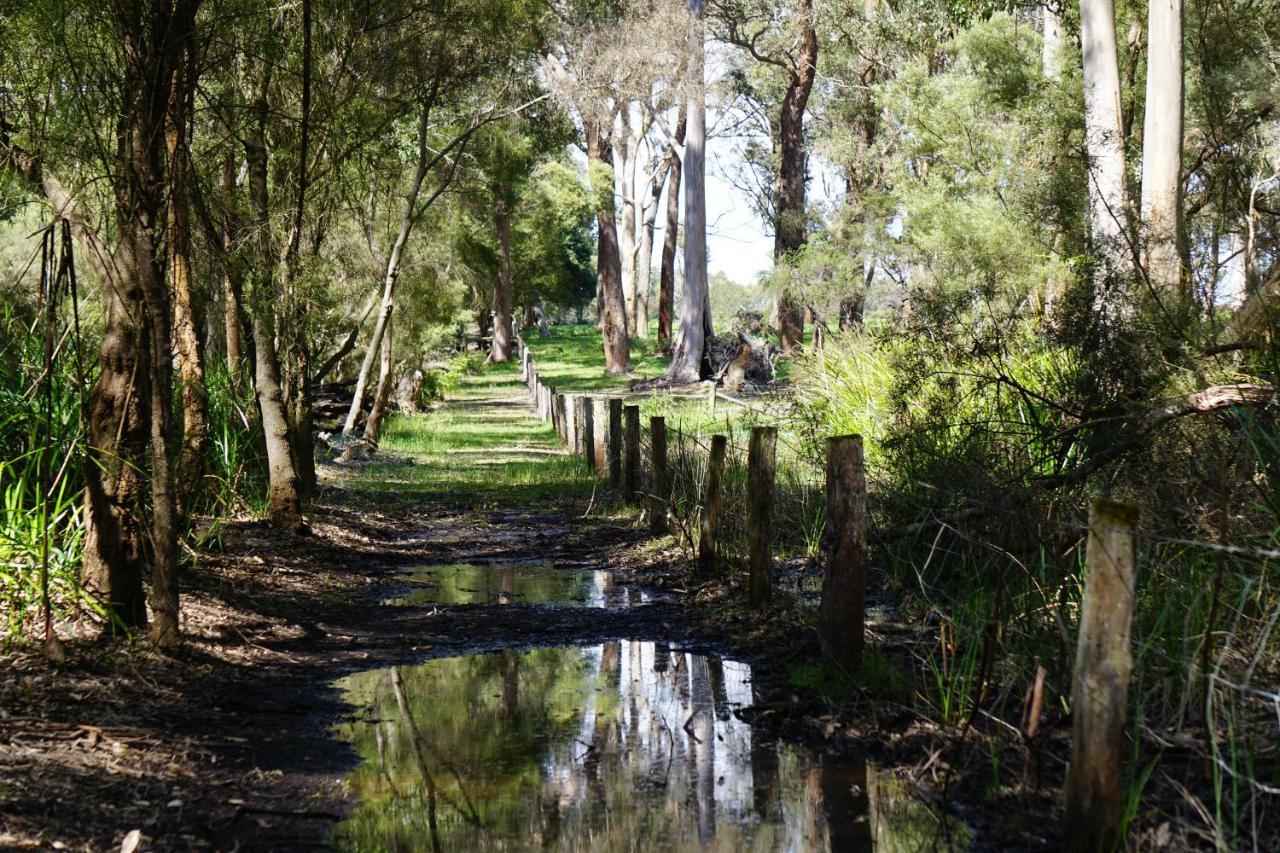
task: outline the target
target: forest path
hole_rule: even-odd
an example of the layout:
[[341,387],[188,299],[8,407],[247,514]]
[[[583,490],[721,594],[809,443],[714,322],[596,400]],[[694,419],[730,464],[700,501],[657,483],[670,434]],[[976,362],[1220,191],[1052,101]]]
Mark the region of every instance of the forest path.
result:
[[[515,647],[563,646],[680,632],[681,608],[581,606],[578,601],[605,582],[597,569],[622,563],[644,535],[625,519],[585,513],[594,485],[522,402],[517,374],[465,378],[459,392],[430,412],[389,421],[381,452],[366,464],[323,466],[321,491],[309,510],[305,535],[284,534],[259,521],[232,522],[211,531],[182,574],[184,653],[174,658],[90,640],[70,643],[68,664],[54,672],[39,654],[21,651],[4,656],[0,694],[0,848],[119,850],[129,831],[140,830],[146,849],[312,850],[322,847],[350,803],[346,777],[359,763],[355,749],[335,735],[334,726],[353,713],[339,680],[382,668]],[[575,598],[558,606],[508,607],[496,600],[519,565],[535,565],[534,576],[511,594]],[[445,587],[468,600],[421,602],[412,598]],[[448,567],[446,578],[424,578],[431,568]]]

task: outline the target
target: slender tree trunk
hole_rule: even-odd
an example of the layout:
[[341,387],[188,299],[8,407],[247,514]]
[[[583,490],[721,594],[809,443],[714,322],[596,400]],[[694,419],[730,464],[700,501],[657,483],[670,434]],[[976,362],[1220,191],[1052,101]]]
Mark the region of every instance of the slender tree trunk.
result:
[[[230,130],[234,125],[233,111],[228,106],[223,115],[228,129],[226,143],[227,150],[222,163],[222,192],[225,209],[221,235],[222,285],[225,337],[225,350],[227,370],[233,381],[240,377],[243,366],[244,353],[242,339],[242,281],[235,255],[235,236],[238,230],[235,200],[236,196],[236,159],[233,153],[234,137]],[[225,97],[230,100],[229,92]]]
[[[617,232],[612,195],[613,182],[610,176],[607,187],[594,187],[599,246],[597,254],[599,323],[602,332],[607,373],[613,375],[628,373],[631,366]],[[592,122],[586,125],[587,155],[588,161],[607,168],[612,173],[612,155],[605,129]]]
[[692,383],[700,379],[710,320],[706,249],[705,158],[705,112],[703,0],[688,0],[692,18],[688,42],[688,63],[689,89],[684,166],[685,192],[685,230],[684,263],[685,277],[680,328],[667,376],[673,383]]
[[637,269],[637,284],[634,301],[635,330],[638,337],[648,337],[649,331],[648,320],[652,270],[652,258],[657,216],[662,193],[670,172],[670,159],[664,159],[649,183],[647,200],[643,207],[643,213]]
[[393,376],[393,322],[389,322],[381,345],[379,377],[375,389],[374,400],[364,433],[364,438],[375,446],[379,440],[381,428],[389,401]]
[[618,233],[622,292],[628,333],[635,332],[635,308],[637,231],[636,226],[637,216],[635,168],[637,157],[636,141],[633,136],[630,109],[630,104],[624,104],[620,110],[621,122],[620,134],[614,145],[615,172],[618,196],[621,201],[621,221]]
[[[806,243],[807,157],[804,122],[807,104],[816,76],[818,42],[814,28],[812,0],[795,0],[796,32],[798,51],[796,65],[791,71],[779,118],[779,180],[775,199],[775,260],[782,261]],[[802,348],[804,335],[803,307],[785,290],[780,296],[779,315],[782,348],[786,354]]]
[[679,232],[680,191],[682,180],[682,158],[677,146],[682,146],[686,137],[687,106],[681,105],[674,140],[668,154],[670,169],[668,179],[666,221],[664,229],[664,240],[661,258],[657,336],[660,343],[664,344],[671,340],[676,270],[676,254]]
[[1183,130],[1183,91],[1182,0],[1150,0],[1148,26],[1148,57],[1144,122],[1141,197],[1141,214],[1148,279],[1157,296],[1179,310],[1192,302],[1184,289],[1180,243],[1181,183]]
[[511,360],[513,347],[512,328],[511,234],[509,209],[507,199],[495,200],[494,223],[500,249],[500,267],[496,278],[493,303],[494,319],[493,339],[489,357],[490,362],[497,364]]
[[1094,260],[1094,312],[1103,328],[1126,314],[1133,269],[1128,225],[1129,207],[1125,170],[1118,56],[1112,0],[1080,0],[1085,106],[1086,144],[1089,162],[1088,183],[1090,230]]
[[269,116],[267,98],[270,73],[265,71],[259,90],[254,93],[245,141],[250,201],[253,212],[256,256],[254,290],[250,298],[254,347],[254,385],[265,437],[269,482],[269,514],[273,524],[284,530],[295,531],[301,527],[301,489],[290,434],[290,425],[285,404],[271,302],[276,298],[275,275],[277,258],[271,233],[268,182],[268,154],[266,144],[266,128]]
[[419,195],[432,159],[428,144],[431,112],[434,101],[434,93],[421,106],[417,145],[417,167],[409,194],[405,200],[398,232],[387,259],[383,274],[382,302],[370,342],[359,372],[351,407],[343,427],[343,434],[352,434],[362,408],[374,361],[379,355],[382,341],[394,307],[394,296],[405,245],[416,221]]
[[179,513],[189,509],[190,489],[199,487],[203,478],[205,455],[208,443],[208,409],[204,359],[195,314],[192,285],[190,212],[187,185],[190,179],[186,135],[189,100],[195,84],[195,61],[190,61],[171,71],[165,126],[168,173],[168,230],[167,234],[169,285],[173,308],[173,348],[179,369],[182,415],[182,442],[176,482],[179,488]]

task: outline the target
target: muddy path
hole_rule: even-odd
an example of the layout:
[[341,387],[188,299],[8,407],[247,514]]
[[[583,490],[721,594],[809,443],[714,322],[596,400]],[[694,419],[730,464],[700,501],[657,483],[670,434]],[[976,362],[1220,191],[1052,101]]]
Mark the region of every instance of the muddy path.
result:
[[[675,595],[623,607],[509,606],[498,604],[430,604],[403,607],[389,602],[421,588],[404,573],[421,565],[539,562],[567,572],[612,569],[618,590],[639,588],[627,571],[628,556],[645,535],[632,524],[597,515],[583,519],[581,503],[544,503],[536,509],[461,501],[439,491],[401,492],[394,499],[360,488],[368,473],[329,465],[305,535],[287,536],[261,523],[236,523],[222,529],[212,547],[196,555],[184,578],[185,653],[174,659],[100,642],[73,643],[67,666],[55,671],[39,656],[19,651],[5,656],[0,699],[0,848],[117,850],[132,830],[139,830],[145,849],[314,849],[323,845],[348,805],[343,780],[357,763],[355,752],[333,736],[333,726],[352,712],[332,685],[344,675],[384,666],[501,649],[592,643],[620,638],[677,639],[690,636],[695,620]],[[511,398],[460,403],[468,420],[525,417]],[[535,446],[481,448],[489,458],[554,454],[545,441]],[[419,466],[422,461],[403,457],[392,465]]]

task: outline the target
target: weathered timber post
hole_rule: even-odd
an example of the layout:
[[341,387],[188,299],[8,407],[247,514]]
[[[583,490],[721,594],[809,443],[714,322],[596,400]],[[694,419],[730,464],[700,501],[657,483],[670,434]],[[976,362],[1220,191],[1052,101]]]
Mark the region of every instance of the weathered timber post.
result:
[[595,468],[594,441],[594,402],[591,397],[581,396],[576,400],[580,410],[579,415],[578,441],[576,451],[583,456],[589,467]]
[[727,442],[727,437],[723,435],[716,435],[712,437],[706,480],[706,488],[703,512],[700,527],[699,550],[699,564],[706,571],[714,565],[717,533],[721,495],[721,485]]
[[608,462],[609,480],[611,488],[619,488],[622,484],[622,419],[623,401],[619,398],[609,398],[608,403]]
[[640,490],[640,430],[639,407],[634,405],[624,407],[625,426],[624,439],[624,496],[628,502],[634,502]]
[[776,460],[777,427],[763,426],[751,429],[748,462],[749,544],[749,602],[752,607],[762,607],[771,597],[772,564],[771,542]]
[[1072,752],[1065,785],[1066,809],[1064,827],[1065,847],[1077,851],[1109,850],[1117,846],[1121,807],[1120,780],[1127,710],[1127,692],[1132,668],[1131,633],[1136,575],[1133,533],[1140,512],[1136,506],[1101,498],[1094,501],[1090,511],[1086,558],[1087,575],[1081,614],[1072,689]]
[[849,672],[855,672],[861,663],[865,629],[865,606],[867,567],[867,516],[865,474],[862,439],[859,434],[827,438],[826,489],[826,549],[819,617],[820,642],[825,655]]
[[593,440],[591,452],[593,456],[593,467],[598,478],[604,478],[608,473],[609,467],[607,446],[608,438],[608,400],[603,399],[593,401]]
[[717,396],[717,385],[714,380],[708,382],[708,412],[711,416],[715,416]]
[[576,452],[578,425],[579,421],[578,416],[578,395],[564,394],[564,416],[565,432],[564,441],[571,454]]
[[656,534],[662,534],[668,531],[667,515],[670,498],[670,487],[668,479],[666,433],[664,416],[651,416],[650,421],[652,480],[650,499],[650,530]]
[[555,393],[553,396],[553,418],[555,429],[557,436],[562,443],[567,440],[568,432],[566,417],[567,411],[567,402],[563,393]]

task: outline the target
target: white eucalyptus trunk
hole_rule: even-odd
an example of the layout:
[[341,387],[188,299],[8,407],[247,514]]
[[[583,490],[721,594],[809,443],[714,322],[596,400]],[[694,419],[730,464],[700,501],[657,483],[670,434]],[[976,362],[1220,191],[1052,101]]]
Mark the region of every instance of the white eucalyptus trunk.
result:
[[667,376],[674,382],[689,383],[699,381],[702,357],[706,342],[706,329],[710,325],[706,249],[705,150],[705,110],[703,0],[689,0],[689,9],[693,19],[688,38],[688,65],[689,87],[684,165],[685,197],[684,287],[681,302],[680,327]]
[[1159,297],[1177,304],[1185,303],[1180,242],[1182,146],[1183,140],[1183,84],[1182,0],[1149,0],[1148,49],[1141,191],[1141,213],[1143,244],[1148,277],[1152,288]]
[[1094,311],[1105,326],[1127,313],[1134,268],[1128,224],[1129,210],[1123,141],[1121,95],[1113,0],[1080,0],[1086,135],[1090,229],[1094,259]]

